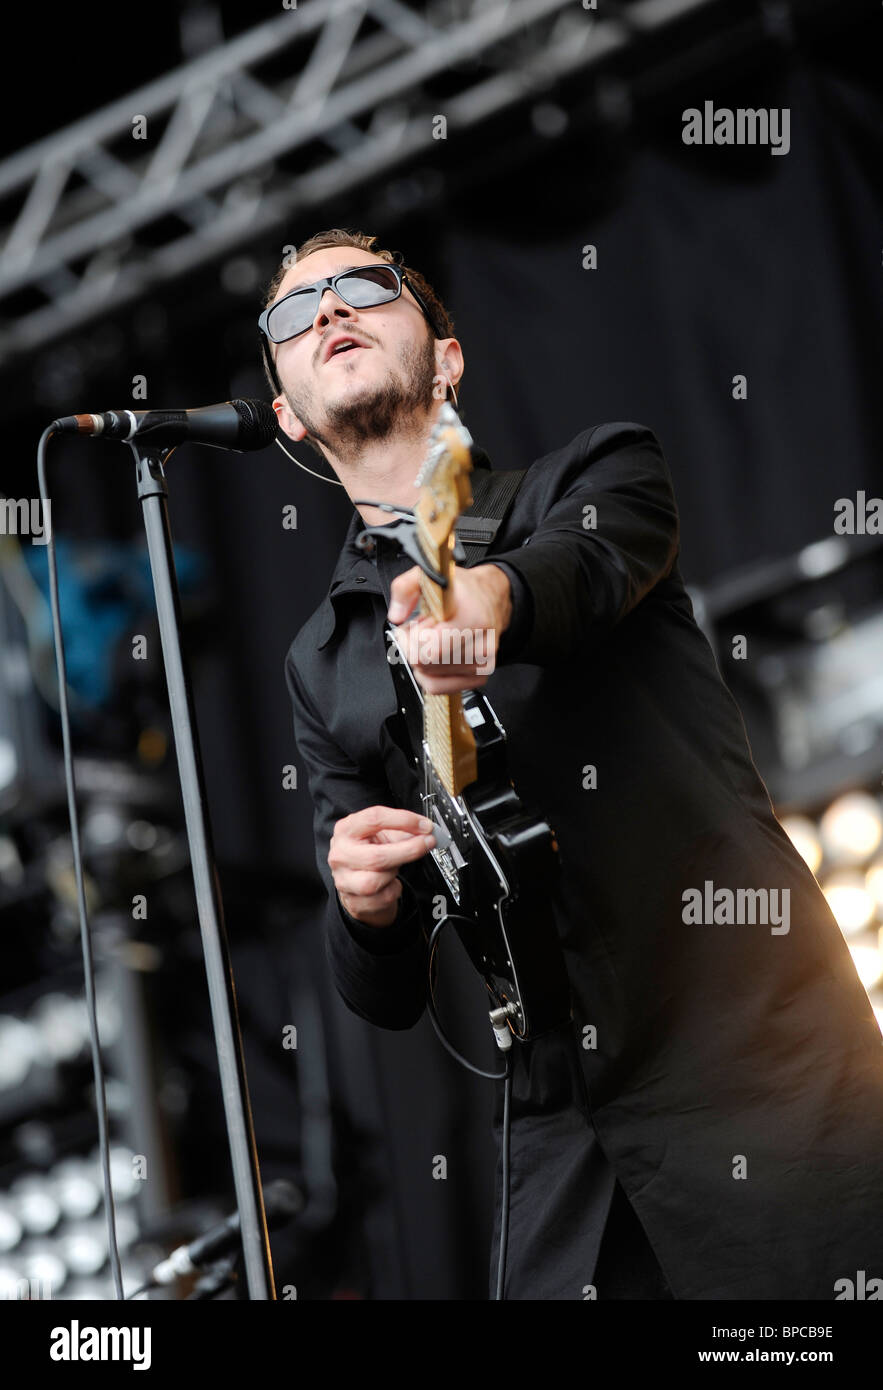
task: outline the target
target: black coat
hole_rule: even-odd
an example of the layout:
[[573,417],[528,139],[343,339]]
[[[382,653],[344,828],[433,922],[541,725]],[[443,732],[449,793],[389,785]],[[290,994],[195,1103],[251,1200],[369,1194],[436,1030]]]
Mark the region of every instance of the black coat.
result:
[[[557,833],[562,865],[559,930],[574,993],[574,1033],[595,1132],[679,1299],[833,1299],[837,1279],[883,1275],[883,1039],[844,940],[813,876],[782,830],[752,759],[742,719],[695,619],[678,570],[678,517],[668,470],[654,435],[640,424],[616,423],[591,428],[532,465],[486,560],[501,561],[515,576],[514,615],[484,689],[506,731],[512,779],[522,800],[540,807]],[[437,885],[423,861],[404,867],[400,917],[386,930],[355,923],[341,909],[325,856],[335,820],[374,802],[416,808],[412,768],[389,734],[397,703],[382,633],[391,578],[413,563],[381,538],[375,564],[353,547],[363,522],[355,511],[327,597],[296,637],[286,662],[298,744],[314,801],[317,863],[329,891],[326,943],[337,988],[353,1012],[384,1028],[409,1028],[426,1007],[426,898]],[[684,921],[684,892],[774,888],[791,895],[788,925]],[[517,1089],[530,1094],[529,1053],[542,1041],[513,1049]],[[547,1189],[541,1167],[532,1178],[537,1205]]]

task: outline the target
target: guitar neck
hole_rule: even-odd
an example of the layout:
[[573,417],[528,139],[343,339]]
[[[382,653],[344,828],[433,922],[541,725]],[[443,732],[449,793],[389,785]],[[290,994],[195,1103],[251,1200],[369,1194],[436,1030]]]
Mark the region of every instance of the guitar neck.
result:
[[[424,735],[435,770],[450,796],[458,797],[463,788],[477,779],[477,758],[474,734],[464,715],[461,693],[439,694],[424,692]],[[450,617],[453,607],[452,585],[443,588],[421,570],[421,613],[439,621]],[[438,545],[425,533],[420,536],[420,543],[429,562],[438,573],[450,578],[454,562],[452,557],[453,535],[449,536],[447,544]]]

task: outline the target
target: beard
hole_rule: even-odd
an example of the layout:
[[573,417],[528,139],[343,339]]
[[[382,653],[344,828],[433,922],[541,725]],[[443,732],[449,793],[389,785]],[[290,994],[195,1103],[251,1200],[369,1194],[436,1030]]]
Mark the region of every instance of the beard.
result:
[[307,431],[307,439],[328,463],[328,449],[343,462],[356,462],[362,448],[367,442],[386,439],[394,434],[419,436],[434,398],[434,388],[438,377],[432,333],[428,333],[421,346],[402,345],[399,352],[400,373],[393,373],[381,384],[364,386],[349,399],[333,402],[324,407],[324,419],[320,422],[314,392],[308,391],[284,390],[288,403]]

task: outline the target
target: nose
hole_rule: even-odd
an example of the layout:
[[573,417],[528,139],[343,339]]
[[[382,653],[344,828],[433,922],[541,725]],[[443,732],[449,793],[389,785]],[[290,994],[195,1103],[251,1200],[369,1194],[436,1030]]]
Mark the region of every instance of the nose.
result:
[[[348,318],[352,313],[352,309],[330,286],[326,286],[320,296],[312,326],[320,332],[328,322],[331,314],[342,314]],[[326,295],[331,295],[331,305],[330,310],[326,308]]]

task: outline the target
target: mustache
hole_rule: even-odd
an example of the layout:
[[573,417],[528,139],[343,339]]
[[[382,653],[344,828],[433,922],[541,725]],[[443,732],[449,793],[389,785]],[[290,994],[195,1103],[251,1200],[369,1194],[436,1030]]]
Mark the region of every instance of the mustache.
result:
[[[376,341],[360,330],[351,334],[354,340],[372,345],[376,345]],[[321,364],[324,357],[326,342],[325,338],[319,344],[314,357],[316,363]],[[346,331],[338,328],[331,334],[327,335],[328,339]]]

